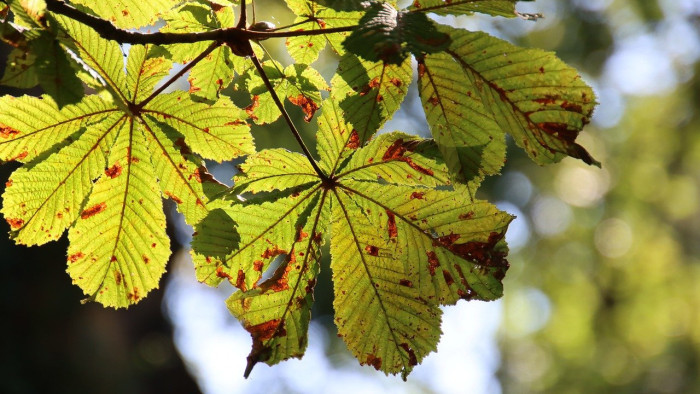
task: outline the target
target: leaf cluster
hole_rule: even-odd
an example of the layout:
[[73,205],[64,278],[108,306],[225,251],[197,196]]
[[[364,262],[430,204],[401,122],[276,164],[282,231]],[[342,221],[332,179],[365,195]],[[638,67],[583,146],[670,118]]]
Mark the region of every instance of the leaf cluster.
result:
[[[0,84],[22,88],[41,86],[44,96],[0,97],[0,160],[24,163],[7,181],[1,210],[17,243],[36,246],[57,239],[68,229],[68,274],[90,299],[118,309],[136,303],[157,286],[170,255],[162,201],[169,198],[196,230],[192,253],[197,279],[214,287],[227,280],[239,289],[226,302],[254,338],[246,375],[258,361],[272,364],[304,353],[322,246],[330,241],[336,326],[357,360],[387,373],[407,373],[438,345],[441,307],[461,300],[493,300],[503,295],[502,281],[508,268],[505,232],[513,217],[474,195],[484,177],[498,174],[506,158],[506,133],[538,164],[554,163],[569,155],[594,165],[596,161],[574,140],[593,112],[594,94],[576,72],[547,51],[521,48],[486,34],[438,24],[429,15],[467,15],[477,12],[495,16],[535,18],[515,11],[516,0],[417,0],[402,10],[393,1],[285,0],[296,21],[289,27],[247,29],[247,4],[234,1],[71,1],[72,6],[57,0],[5,0],[0,5],[2,40],[13,47]],[[424,139],[398,131],[376,134],[400,107],[414,78],[433,139]],[[249,125],[272,123],[282,116],[304,154],[279,149],[256,150]],[[310,152],[285,109],[284,101],[301,108],[308,123],[315,120],[318,157]],[[226,161],[246,157],[230,189],[210,176],[204,160]],[[261,42],[269,37],[286,37],[286,46],[294,64],[286,66],[265,56]],[[328,82],[312,66],[326,45],[340,58],[334,77]],[[229,86],[249,95],[248,106],[236,106],[227,94]],[[158,20],[165,22],[157,33],[140,33],[123,30],[151,25]],[[177,79],[188,74],[189,90],[165,92]]]

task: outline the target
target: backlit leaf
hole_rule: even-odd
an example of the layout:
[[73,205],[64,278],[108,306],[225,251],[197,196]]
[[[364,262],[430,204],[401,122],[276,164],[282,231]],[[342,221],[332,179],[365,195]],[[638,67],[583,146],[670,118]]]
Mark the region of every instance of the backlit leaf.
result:
[[443,25],[442,30],[450,33],[453,41],[447,52],[462,69],[468,78],[463,88],[478,97],[504,132],[510,133],[518,145],[522,147],[535,162],[542,164],[557,162],[567,155],[580,159],[589,164],[598,164],[583,147],[575,143],[578,133],[590,120],[595,103],[594,93],[573,68],[566,65],[552,53],[536,49],[523,49],[484,33],[458,30]]
[[133,45],[125,65],[119,47],[112,42],[105,41],[92,30],[65,18],[61,23],[60,40],[74,50],[107,86],[107,93],[85,97],[77,104],[60,108],[51,98],[3,97],[0,112],[0,159],[27,162],[13,174],[6,185],[2,210],[18,243],[33,245],[57,239],[69,227],[68,272],[89,298],[111,307],[126,307],[137,302],[157,286],[170,254],[169,239],[166,234],[162,198],[172,199],[189,224],[195,225],[216,205],[209,202],[226,188],[209,175],[202,159],[229,160],[236,156],[255,152],[245,120],[245,112],[224,98],[211,105],[194,101],[184,91],[151,97],[156,85],[170,72],[171,62],[161,57],[151,57],[150,47]]
[[412,11],[416,11],[433,13],[439,15],[460,15],[464,14],[469,15],[476,12],[496,16],[513,17],[517,16],[515,9],[515,4],[519,1],[531,1],[529,0],[414,0],[408,9]]
[[331,98],[339,103],[340,108],[344,111],[344,118],[357,132],[358,146],[362,146],[398,109],[406,96],[412,77],[412,70],[409,58],[399,65],[387,64],[381,62],[371,62],[365,61],[351,54],[347,54],[341,59],[337,73],[331,81],[332,87]]
[[73,0],[72,3],[82,5],[91,9],[97,15],[114,23],[117,27],[126,28],[137,28],[149,25],[153,23],[164,13],[176,5],[180,1],[176,0],[151,0],[147,1],[133,0],[114,0],[110,1],[94,0]]
[[[402,373],[404,377],[429,353],[435,350],[440,336],[440,305],[455,303],[459,298],[491,300],[501,296],[501,281],[508,267],[503,236],[511,217],[486,203],[472,201],[470,196],[444,187],[450,183],[447,168],[437,159],[438,151],[434,142],[400,133],[384,134],[369,142],[366,147],[348,146],[343,136],[352,133],[331,101],[327,101],[319,118],[319,146],[322,168],[332,170],[326,181],[312,173],[301,154],[275,150],[251,156],[242,166],[243,175],[236,176],[234,190],[246,196],[246,201],[212,213],[200,223],[193,241],[194,259],[199,280],[215,286],[225,278],[242,290],[232,295],[227,303],[233,314],[241,318],[253,338],[253,348],[248,359],[247,375],[257,361],[273,364],[291,357],[300,357],[306,344],[305,330],[308,325],[308,292],[295,296],[290,291],[289,280],[294,280],[296,288],[315,282],[316,268],[306,271],[310,251],[298,252],[299,244],[319,246],[324,233],[330,233],[333,277],[335,285],[335,318],[340,334],[360,362],[387,373]],[[270,279],[264,280],[262,275],[277,256],[282,263]],[[324,138],[334,134],[342,136],[331,140]],[[313,263],[319,258],[313,249]]]

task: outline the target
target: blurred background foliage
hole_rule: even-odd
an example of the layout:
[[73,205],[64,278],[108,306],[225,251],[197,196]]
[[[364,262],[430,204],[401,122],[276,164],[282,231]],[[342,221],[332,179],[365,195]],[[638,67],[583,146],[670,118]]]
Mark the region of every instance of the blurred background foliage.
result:
[[[274,368],[258,367],[248,382],[239,380],[251,341],[221,303],[232,289],[207,290],[193,283],[193,268],[184,249],[175,254],[161,290],[127,311],[106,310],[95,304],[80,305],[81,294],[65,273],[65,240],[51,246],[26,249],[0,236],[0,301],[3,322],[0,326],[0,392],[132,392],[305,392],[426,392],[679,393],[700,392],[700,74],[700,0],[540,0],[519,5],[521,12],[543,12],[546,18],[537,22],[486,17],[440,18],[441,22],[475,30],[482,29],[520,45],[556,51],[563,60],[579,69],[596,91],[601,106],[579,141],[604,165],[601,170],[570,159],[545,168],[532,164],[522,151],[512,146],[503,175],[487,180],[480,196],[498,203],[501,208],[518,215],[508,234],[511,268],[505,280],[506,293],[503,300],[474,308],[452,307],[445,318],[445,335],[438,354],[430,356],[405,384],[356,365],[334,333],[328,259],[318,284],[309,351],[304,361],[290,361]],[[386,127],[428,135],[414,88],[402,109]],[[254,131],[258,147],[297,147],[281,122]],[[292,18],[278,1],[258,1],[257,14],[282,26]],[[187,248],[191,231],[172,213],[169,227],[177,248]],[[333,74],[336,58],[326,51],[315,65],[326,78]],[[273,56],[289,64],[282,39],[264,43]],[[210,165],[217,178],[227,182],[235,169],[234,164]],[[306,125],[298,108],[288,106],[309,141],[313,141],[313,123]],[[460,348],[465,340],[492,343],[492,350]],[[453,367],[470,356],[476,360],[468,370]],[[239,105],[246,105],[247,96],[228,90]],[[12,168],[1,166],[1,189]],[[487,327],[470,337],[464,333],[479,325]],[[7,225],[2,221],[0,232],[7,233]]]

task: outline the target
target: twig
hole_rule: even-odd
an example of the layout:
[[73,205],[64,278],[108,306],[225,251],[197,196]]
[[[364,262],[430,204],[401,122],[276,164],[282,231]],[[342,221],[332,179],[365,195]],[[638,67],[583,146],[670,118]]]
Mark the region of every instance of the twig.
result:
[[247,26],[246,21],[247,17],[246,8],[246,0],[241,0],[239,20],[236,27],[239,29],[246,29]]
[[261,64],[254,54],[250,56],[252,61],[261,77],[265,85],[269,91],[275,103],[282,114],[292,133],[301,147],[305,155],[312,166],[323,182],[327,182],[330,180],[323,171],[319,167],[303,140],[300,134],[275,91],[273,86],[266,74]]

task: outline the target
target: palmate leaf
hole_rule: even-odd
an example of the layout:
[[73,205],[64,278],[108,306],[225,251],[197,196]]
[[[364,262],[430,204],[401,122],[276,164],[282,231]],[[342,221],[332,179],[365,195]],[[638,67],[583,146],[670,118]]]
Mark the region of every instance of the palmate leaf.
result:
[[[318,248],[325,233],[330,235],[335,297],[336,322],[341,336],[362,364],[368,364],[387,373],[402,373],[404,377],[430,352],[436,348],[440,335],[440,304],[454,304],[458,299],[496,299],[502,294],[501,282],[507,269],[504,234],[511,217],[485,202],[472,200],[470,196],[444,188],[449,184],[449,175],[434,142],[399,133],[383,134],[362,147],[352,141],[353,127],[337,102],[331,99],[325,102],[319,120],[320,167],[328,171],[328,180],[322,180],[302,155],[281,150],[267,151],[250,156],[241,167],[242,173],[235,177],[234,192],[244,194],[246,201],[212,213],[198,225],[193,244],[193,255],[199,280],[215,286],[226,278],[240,289],[227,301],[232,313],[243,321],[254,340],[246,375],[258,361],[274,364],[289,357],[300,357],[305,347],[309,297],[317,271]],[[271,279],[263,280],[263,275],[276,257],[283,262]]]
[[255,151],[243,112],[225,99],[211,105],[195,102],[184,91],[165,94],[144,102],[171,67],[169,59],[149,57],[152,48],[136,45],[131,47],[124,72],[121,50],[117,45],[103,40],[91,29],[65,19],[59,35],[105,83],[112,98],[104,95],[85,96],[78,104],[59,108],[51,98],[4,97],[0,113],[0,159],[25,161],[25,165],[12,174],[3,196],[2,213],[10,224],[17,242],[29,245],[41,244],[56,239],[69,227],[68,273],[89,297],[107,306],[125,307],[138,301],[156,286],[170,255],[169,240],[165,232],[162,197],[174,201],[187,222],[194,225],[207,215],[212,206],[209,201],[226,189],[209,175],[201,159],[226,160]]

